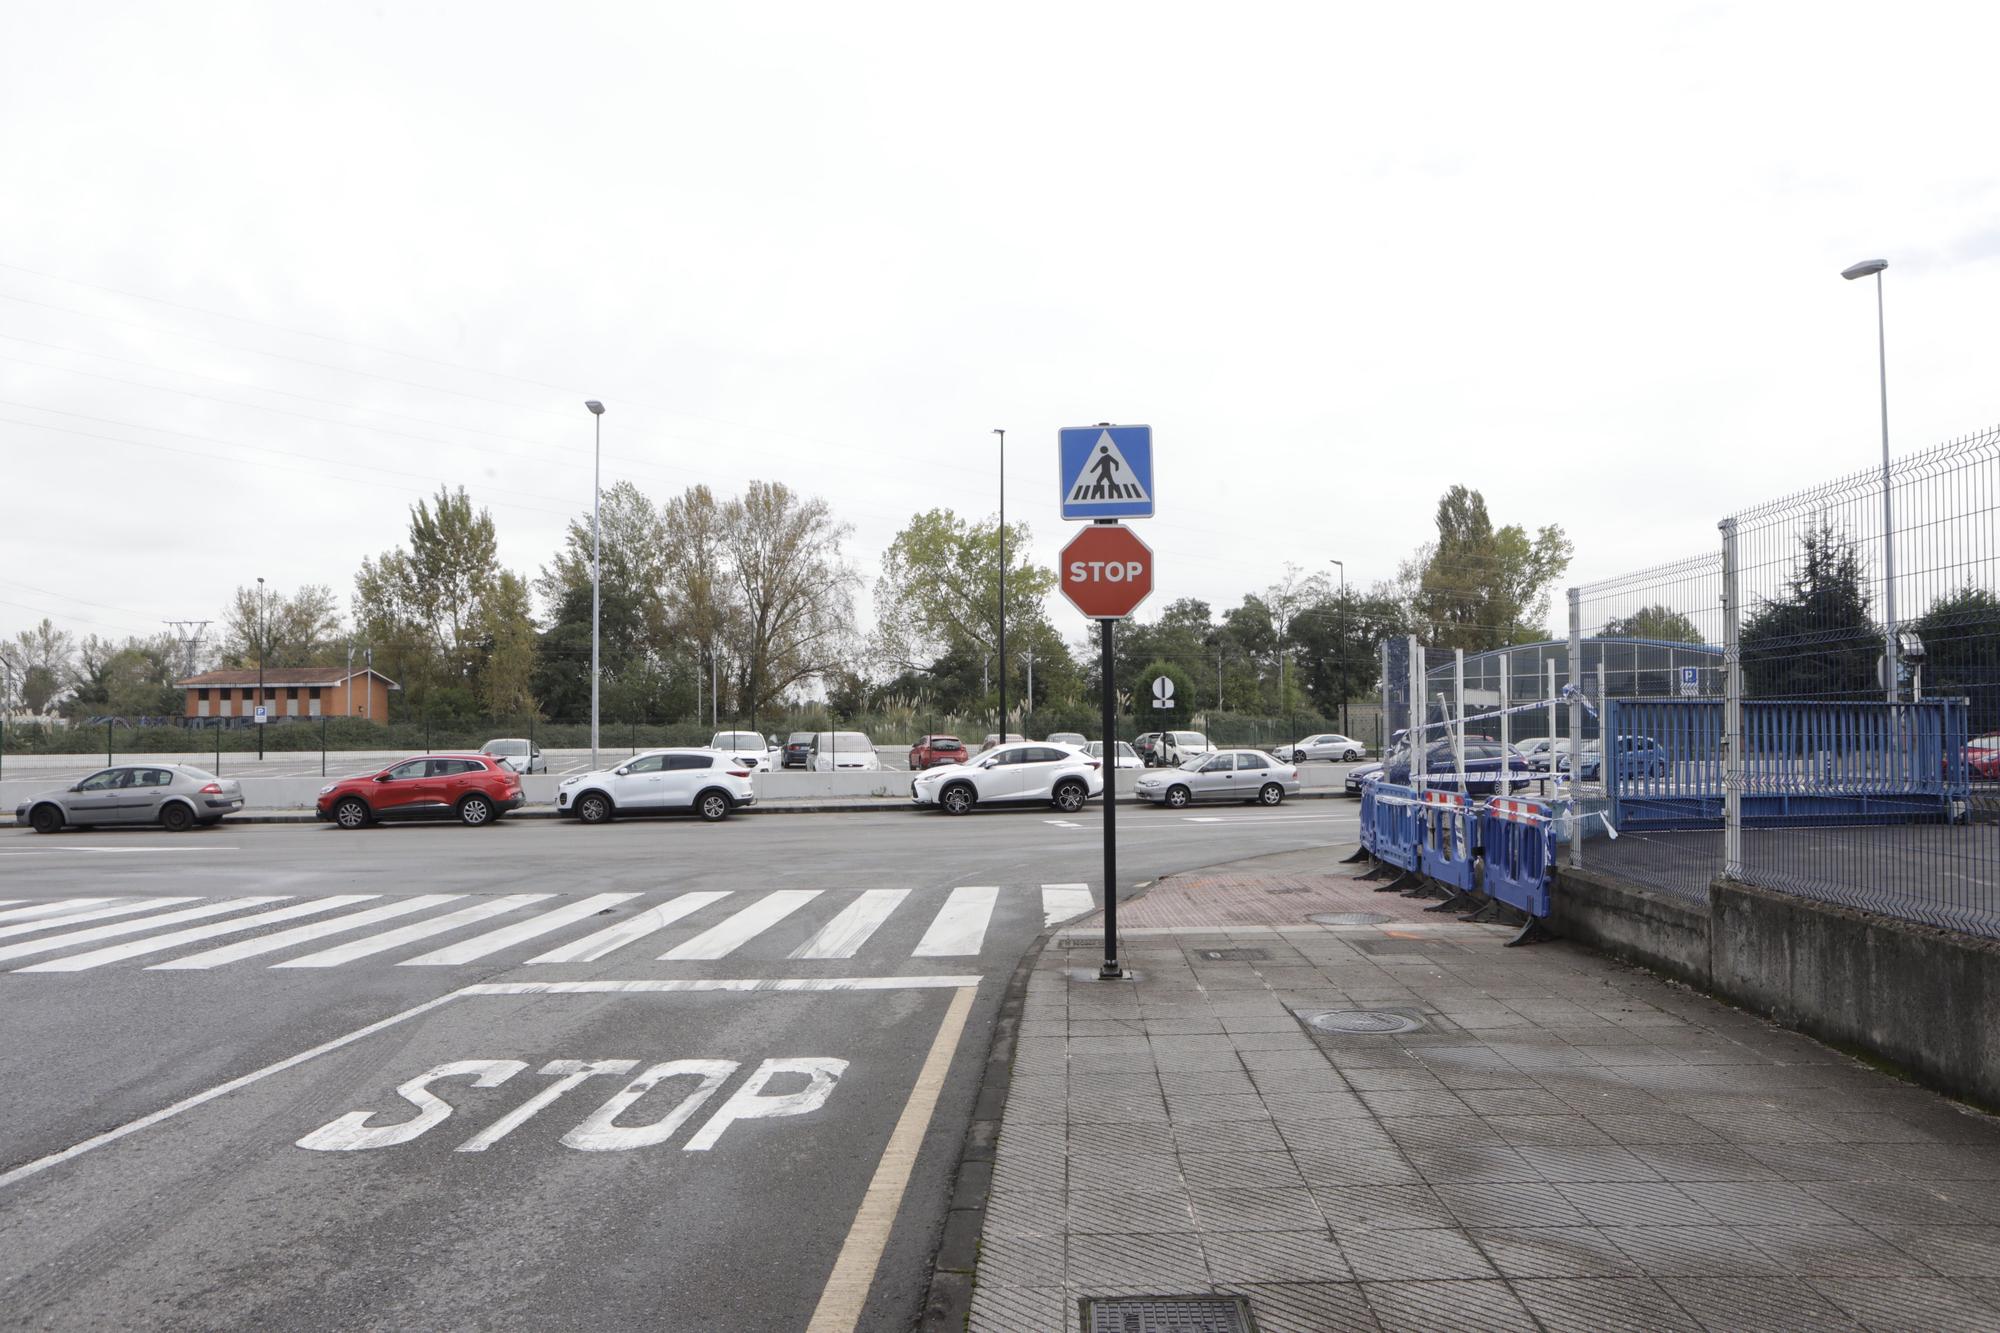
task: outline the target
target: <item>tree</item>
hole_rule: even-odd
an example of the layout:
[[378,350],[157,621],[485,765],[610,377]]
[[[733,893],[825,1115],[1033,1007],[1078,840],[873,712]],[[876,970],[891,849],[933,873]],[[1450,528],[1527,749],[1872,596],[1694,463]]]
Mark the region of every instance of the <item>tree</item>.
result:
[[88,637],[78,651],[76,683],[72,695],[61,705],[63,714],[72,718],[99,715],[128,717],[180,715],[183,697],[174,689],[175,663],[180,646],[167,634],[147,638],[129,637],[121,644],[94,636]]
[[752,720],[800,682],[832,671],[850,658],[854,590],[859,578],[841,557],[841,545],[851,530],[835,521],[823,499],[799,497],[781,482],[752,481],[743,496],[722,507],[722,525],[732,557],[729,571],[736,607],[725,632],[732,641],[745,710]]
[[480,691],[486,712],[496,716],[516,716],[537,711],[532,689],[536,660],[537,638],[526,581],[511,571],[501,571],[482,606],[480,631],[483,662]]
[[330,586],[307,583],[290,596],[258,584],[238,586],[224,616],[222,662],[229,667],[246,668],[257,666],[261,657],[265,666],[322,665],[344,660],[343,628],[337,602]]
[[[706,486],[696,485],[669,502],[661,509],[666,570],[662,601],[666,630],[674,645],[692,645],[696,651],[692,668],[715,688],[725,679],[721,658],[725,644],[725,632],[736,612],[735,587],[730,577],[730,538],[723,509]],[[655,649],[664,658],[670,647],[662,642]]]
[[[913,516],[885,553],[875,591],[876,655],[892,668],[911,668],[931,663],[946,653],[973,647],[986,654],[997,646],[1000,605],[999,522],[967,522],[948,509],[935,509]],[[1010,634],[1022,633],[1044,619],[1044,602],[1057,583],[1053,571],[1028,561],[1031,530],[1025,522],[1007,524],[1006,614]]]
[[363,636],[376,647],[379,662],[385,647],[393,649],[413,703],[426,704],[432,690],[473,688],[477,681],[479,630],[487,621],[485,605],[499,578],[495,524],[486,509],[475,511],[463,486],[454,493],[441,487],[433,501],[420,501],[410,509],[409,544],[364,561],[355,581],[355,615]]
[[1432,648],[1480,651],[1505,646],[1525,634],[1538,639],[1548,616],[1549,590],[1569,564],[1573,547],[1558,525],[1543,526],[1532,538],[1519,524],[1495,529],[1481,493],[1455,484],[1440,499],[1436,513],[1437,543],[1419,556],[1422,562],[1410,605],[1416,630]]
[[[1141,730],[1155,730],[1185,727],[1199,703],[1193,679],[1188,672],[1176,663],[1157,658],[1145,664],[1131,680],[1120,683],[1125,687],[1135,727]],[[1172,705],[1168,708],[1157,708],[1152,682],[1164,676],[1172,682]]]
[[29,713],[50,712],[61,695],[74,684],[76,645],[73,635],[56,628],[51,620],[45,617],[32,629],[19,632],[13,641],[0,645],[0,660],[8,667],[17,697]]
[[1684,614],[1658,604],[1643,607],[1628,616],[1608,618],[1601,627],[1600,636],[1607,638],[1633,638],[1695,644],[1703,644],[1705,640],[1692,621]]
[[1741,629],[1741,652],[1745,697],[1767,699],[1827,699],[1880,697],[1877,664],[1881,651],[1881,636],[1870,613],[1859,556],[1853,540],[1824,519],[1801,535],[1801,550],[1787,579],[1783,596],[1767,600]]
[[1971,735],[2000,731],[2000,595],[1969,585],[1935,600],[1927,611],[1910,625],[1923,639],[1926,657],[1923,669],[1923,687],[1927,698],[1958,694],[1969,699]]

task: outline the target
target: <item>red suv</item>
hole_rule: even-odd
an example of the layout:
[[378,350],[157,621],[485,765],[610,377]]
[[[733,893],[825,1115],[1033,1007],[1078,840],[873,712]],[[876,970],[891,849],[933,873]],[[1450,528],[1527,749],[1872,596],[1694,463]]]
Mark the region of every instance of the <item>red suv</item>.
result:
[[317,816],[347,829],[358,828],[379,819],[428,818],[454,818],[468,826],[488,825],[524,802],[519,776],[508,764],[490,756],[475,753],[429,755],[403,760],[377,773],[343,779],[323,787],[316,801]]
[[925,735],[909,751],[908,759],[910,770],[919,771],[943,765],[964,763],[968,757],[963,743],[956,735]]

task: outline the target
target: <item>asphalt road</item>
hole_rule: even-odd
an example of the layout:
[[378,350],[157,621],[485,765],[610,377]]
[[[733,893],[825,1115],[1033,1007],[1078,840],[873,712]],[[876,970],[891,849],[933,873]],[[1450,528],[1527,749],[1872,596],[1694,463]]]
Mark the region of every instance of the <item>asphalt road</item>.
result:
[[[143,830],[0,840],[0,1326],[16,1327],[405,1328],[903,1329],[915,1321],[999,1000],[1018,959],[1047,923],[1101,901],[1098,810],[1067,821],[1040,810],[950,818],[907,811],[752,820],[427,827],[226,826],[171,839]],[[1273,851],[1351,842],[1355,808],[1323,800],[1281,808],[1121,809],[1121,892],[1161,874]]]

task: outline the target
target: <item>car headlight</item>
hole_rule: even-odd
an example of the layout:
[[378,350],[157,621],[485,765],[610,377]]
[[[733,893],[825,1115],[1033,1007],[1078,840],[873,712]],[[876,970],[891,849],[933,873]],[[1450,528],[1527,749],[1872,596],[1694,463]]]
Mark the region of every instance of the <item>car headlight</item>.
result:
[[323,796],[334,791],[337,784],[328,784],[320,789],[319,794]]

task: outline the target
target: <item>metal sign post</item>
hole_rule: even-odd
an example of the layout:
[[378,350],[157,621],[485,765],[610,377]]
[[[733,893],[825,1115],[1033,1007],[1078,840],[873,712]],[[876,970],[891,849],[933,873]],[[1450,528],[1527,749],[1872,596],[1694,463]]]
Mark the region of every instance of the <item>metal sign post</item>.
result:
[[1115,620],[1107,618],[1099,620],[1101,636],[1101,723],[1107,761],[1103,800],[1104,956],[1098,979],[1122,979],[1124,973],[1117,956],[1116,837],[1115,831],[1116,789],[1116,726],[1114,633]]

